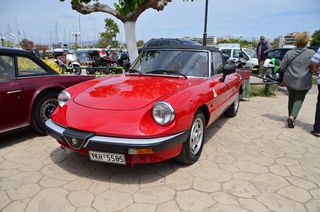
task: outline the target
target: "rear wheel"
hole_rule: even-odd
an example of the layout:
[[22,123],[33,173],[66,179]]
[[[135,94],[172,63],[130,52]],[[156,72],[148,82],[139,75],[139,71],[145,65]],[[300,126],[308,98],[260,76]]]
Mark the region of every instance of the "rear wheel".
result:
[[53,92],[49,92],[42,94],[39,95],[41,96],[38,96],[36,101],[35,101],[32,113],[32,125],[33,129],[39,133],[44,135],[46,134],[45,125],[45,121],[46,121],[51,118],[51,115],[58,105],[57,96],[58,96],[58,92],[57,92],[51,91]]
[[91,75],[95,74],[96,70],[94,68],[93,70],[91,66],[90,65],[88,69],[86,69],[86,71],[87,75]]
[[240,101],[240,97],[239,93],[238,93],[234,101],[225,112],[225,115],[228,117],[235,117],[237,114],[239,107],[240,103],[239,105]]
[[81,75],[81,70],[80,66],[76,64],[72,64],[72,73],[77,75]]
[[204,137],[206,125],[204,114],[200,111],[198,111],[193,121],[188,139],[183,144],[183,146],[181,152],[176,158],[177,161],[183,163],[188,164],[192,164],[198,160],[201,154],[204,142]]
[[269,68],[266,69],[263,77],[265,78],[267,78],[262,80],[265,82],[269,81],[267,80],[266,79],[272,79],[272,75],[273,69],[269,67]]

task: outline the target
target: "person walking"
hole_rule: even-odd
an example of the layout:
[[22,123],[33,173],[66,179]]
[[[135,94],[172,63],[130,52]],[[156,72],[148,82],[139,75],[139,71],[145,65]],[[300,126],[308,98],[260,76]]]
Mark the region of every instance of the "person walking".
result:
[[297,117],[304,100],[307,93],[312,87],[312,74],[309,68],[310,63],[311,59],[315,52],[311,49],[307,49],[306,46],[310,39],[309,35],[306,31],[302,33],[296,33],[295,37],[295,41],[296,47],[285,54],[283,59],[280,65],[281,70],[285,70],[284,77],[284,84],[286,85],[288,92],[288,117],[287,122],[289,128],[294,128],[294,122]]
[[260,36],[260,40],[257,46],[256,51],[257,56],[259,65],[259,75],[262,76],[263,76],[264,72],[264,63],[268,52],[272,49],[271,45],[267,42],[264,36]]
[[313,130],[310,132],[315,136],[320,137],[320,74],[319,70],[320,60],[320,48],[319,48],[315,55],[312,57],[310,65],[310,69],[313,73],[317,73],[318,71],[318,77],[317,81],[318,87],[318,94],[317,101],[315,118],[315,122],[313,126]]

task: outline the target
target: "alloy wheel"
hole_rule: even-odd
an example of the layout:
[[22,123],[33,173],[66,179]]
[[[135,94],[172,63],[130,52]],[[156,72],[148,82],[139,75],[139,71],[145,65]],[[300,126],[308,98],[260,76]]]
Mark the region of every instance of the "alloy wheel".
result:
[[202,119],[201,118],[197,118],[194,122],[191,129],[190,140],[189,139],[190,145],[190,150],[193,155],[196,155],[199,151],[202,145],[204,133],[204,124]]

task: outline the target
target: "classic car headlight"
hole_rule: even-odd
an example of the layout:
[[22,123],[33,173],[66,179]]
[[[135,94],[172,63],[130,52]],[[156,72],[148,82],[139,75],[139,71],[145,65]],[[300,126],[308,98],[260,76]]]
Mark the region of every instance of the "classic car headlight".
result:
[[71,97],[71,96],[67,91],[63,91],[59,93],[58,98],[58,103],[60,107],[63,107]]
[[165,102],[157,102],[153,107],[152,113],[154,121],[158,124],[161,125],[165,125],[169,123],[174,120],[175,116],[174,110],[172,106],[169,103]]

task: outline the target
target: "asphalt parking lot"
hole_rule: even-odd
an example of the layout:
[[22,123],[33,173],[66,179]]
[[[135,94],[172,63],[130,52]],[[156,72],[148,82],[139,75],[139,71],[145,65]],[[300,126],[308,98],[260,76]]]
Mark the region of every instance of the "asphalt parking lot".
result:
[[43,211],[47,212],[54,211],[156,211],[201,211],[238,212],[247,211],[320,212],[320,139],[310,135],[314,118],[316,98],[315,88],[308,94],[294,129],[286,129],[287,99],[283,89],[274,97],[269,98],[257,97],[240,103],[240,109],[237,117],[230,119],[222,117],[207,130],[206,141],[201,158],[198,162],[190,166],[186,166],[178,164],[172,160],[154,164],[146,164],[133,167],[107,164],[90,161],[88,157],[60,148],[53,138],[46,136],[42,137],[29,130],[0,138],[0,211],[29,212]]

